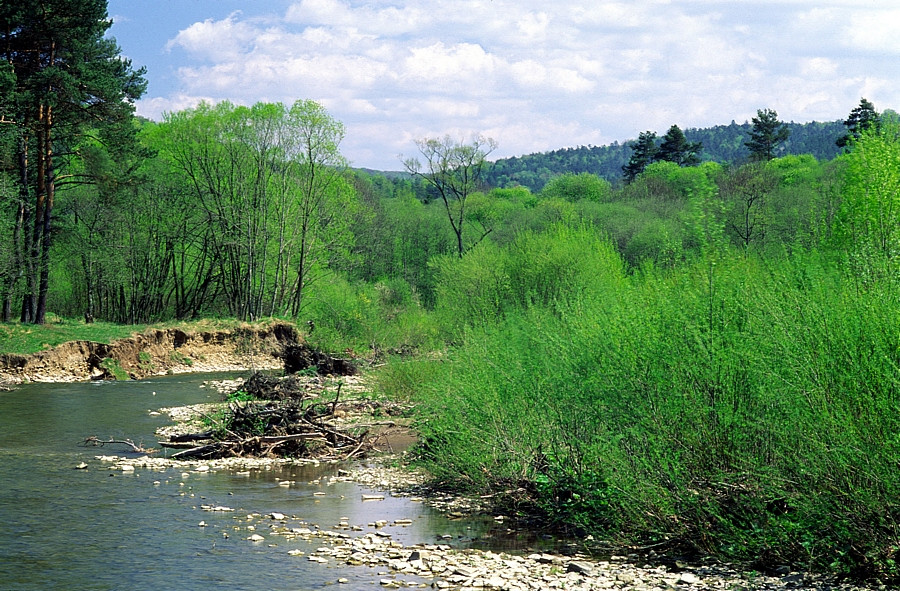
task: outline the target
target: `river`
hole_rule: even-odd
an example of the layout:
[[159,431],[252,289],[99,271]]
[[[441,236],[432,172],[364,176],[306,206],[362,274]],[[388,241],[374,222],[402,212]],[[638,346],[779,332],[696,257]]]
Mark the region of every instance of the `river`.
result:
[[[207,374],[169,377],[142,381],[26,385],[0,396],[0,590],[131,590],[230,589],[235,590],[378,589],[378,575],[373,568],[317,563],[288,553],[292,549],[311,553],[319,543],[273,536],[255,544],[247,539],[246,514],[281,512],[325,530],[345,519],[364,528],[375,520],[410,519],[412,524],[382,528],[405,545],[449,540],[454,547],[483,546],[492,538],[489,520],[449,520],[422,503],[385,493],[384,501],[362,501],[362,495],[374,492],[347,481],[323,485],[338,466],[293,466],[271,470],[197,473],[181,470],[120,472],[95,459],[98,454],[124,454],[123,450],[80,446],[86,437],[125,439],[156,448],[155,429],[169,422],[165,416],[150,414],[154,409],[218,400],[216,392],[198,387],[205,380],[226,377]],[[201,505],[224,505],[235,512],[205,512]],[[509,548],[509,540],[489,544]],[[81,461],[88,464],[88,469],[74,469]],[[278,485],[283,480],[295,481],[290,487]],[[266,521],[258,517],[261,533]],[[335,588],[337,579],[347,580]]]

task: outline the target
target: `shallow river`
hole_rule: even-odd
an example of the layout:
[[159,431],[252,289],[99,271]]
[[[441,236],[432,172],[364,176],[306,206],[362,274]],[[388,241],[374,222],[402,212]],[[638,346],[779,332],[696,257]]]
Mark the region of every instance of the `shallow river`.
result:
[[[164,415],[154,416],[148,412],[159,408],[218,400],[216,392],[199,388],[201,381],[223,377],[208,374],[141,381],[64,384],[30,384],[10,392],[0,392],[0,589],[133,590],[208,589],[298,590],[307,589],[378,589],[379,575],[373,568],[310,562],[305,556],[291,556],[289,550],[313,551],[322,543],[272,536],[259,543],[248,542],[245,519],[248,512],[281,512],[326,529],[347,518],[350,524],[365,526],[376,520],[411,519],[412,525],[383,528],[403,544],[448,542],[455,547],[511,547],[516,539],[499,540],[489,529],[490,520],[450,521],[421,503],[387,495],[384,501],[361,501],[361,496],[372,491],[344,481],[323,485],[338,466],[296,466],[268,471],[197,473],[174,468],[163,472],[139,469],[132,473],[110,470],[95,455],[125,455],[121,447],[98,449],[79,445],[87,436],[131,440],[156,448],[155,428],[169,422]],[[225,505],[235,512],[205,512],[200,505]],[[290,487],[278,486],[283,479],[297,482]],[[73,469],[80,461],[90,465],[86,470]],[[322,485],[309,482],[323,477]],[[338,577],[349,580],[337,586]]]

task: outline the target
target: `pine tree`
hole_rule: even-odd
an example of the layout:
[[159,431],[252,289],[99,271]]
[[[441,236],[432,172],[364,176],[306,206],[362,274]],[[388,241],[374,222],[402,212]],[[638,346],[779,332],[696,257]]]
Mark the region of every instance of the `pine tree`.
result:
[[702,148],[702,143],[698,142],[688,142],[682,130],[676,125],[672,125],[662,139],[662,142],[655,156],[655,161],[666,161],[675,163],[681,166],[694,166],[700,163],[698,153]]
[[847,127],[848,133],[841,137],[836,142],[837,146],[844,148],[849,146],[861,137],[862,132],[871,129],[878,130],[881,125],[881,116],[875,109],[874,104],[863,97],[858,106],[852,110],[847,120],[843,123]]
[[772,160],[775,156],[775,151],[779,144],[787,140],[790,134],[789,128],[782,122],[778,120],[777,111],[770,109],[757,110],[757,117],[752,118],[752,128],[749,133],[751,139],[744,143],[750,150],[752,160]]
[[627,164],[622,167],[626,182],[629,183],[635,179],[647,166],[653,162],[659,149],[656,143],[657,136],[655,132],[650,131],[640,132],[637,140],[628,144],[632,149],[632,154]]
[[48,290],[53,211],[57,180],[57,162],[86,127],[97,128],[128,121],[133,114],[133,103],[145,90],[144,70],[132,70],[130,61],[122,58],[115,40],[103,37],[111,23],[107,17],[106,0],[42,0],[22,2],[0,2],[0,54],[12,67],[15,80],[15,102],[4,106],[3,119],[14,124],[18,132],[19,182],[23,205],[17,216],[16,236],[20,237],[21,271],[25,284],[21,318],[23,322],[44,323]]

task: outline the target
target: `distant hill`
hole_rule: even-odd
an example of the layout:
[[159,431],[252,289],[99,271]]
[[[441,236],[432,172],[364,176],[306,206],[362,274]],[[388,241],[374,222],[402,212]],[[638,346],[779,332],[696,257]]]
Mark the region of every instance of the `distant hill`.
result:
[[[528,187],[534,192],[540,191],[552,177],[566,173],[591,173],[602,177],[615,184],[622,180],[622,167],[631,156],[631,148],[626,144],[615,143],[605,146],[584,146],[497,160],[491,164],[487,177],[488,185],[499,187],[522,185]],[[752,127],[751,123],[737,124],[733,120],[731,124],[699,129],[693,128],[684,130],[686,138],[692,142],[702,142],[703,149],[700,155],[702,160],[724,163],[739,163],[746,160],[749,154],[744,144]],[[811,154],[821,160],[831,160],[841,151],[834,142],[847,132],[842,120],[832,122],[788,123],[791,135],[782,147],[782,154]]]

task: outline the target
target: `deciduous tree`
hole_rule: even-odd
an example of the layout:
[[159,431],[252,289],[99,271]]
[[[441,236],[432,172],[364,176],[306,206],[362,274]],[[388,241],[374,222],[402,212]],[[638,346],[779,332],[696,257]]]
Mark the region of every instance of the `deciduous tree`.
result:
[[356,195],[345,173],[347,165],[339,150],[344,127],[314,101],[298,100],[289,108],[280,103],[239,107],[226,102],[213,106],[202,104],[196,108],[168,115],[160,128],[161,152],[186,180],[206,220],[207,244],[217,265],[217,277],[231,314],[244,320],[274,314],[300,314],[305,290],[318,274],[326,270],[332,257],[346,255],[352,236],[349,231]]
[[471,245],[464,242],[464,231],[469,221],[466,215],[467,200],[471,194],[481,189],[487,156],[496,149],[497,145],[493,139],[477,135],[468,143],[455,140],[448,135],[441,139],[429,138],[415,141],[424,161],[414,158],[405,159],[403,163],[408,172],[422,179],[438,193],[456,238],[458,258],[462,258],[467,249],[479,242],[490,232],[490,228],[480,227],[480,236]]
[[720,181],[720,194],[725,204],[726,228],[733,240],[745,249],[762,241],[765,237],[770,220],[767,201],[777,184],[777,179],[767,169],[763,162],[752,162],[728,171]]
[[847,165],[841,209],[836,227],[836,234],[843,239],[843,247],[858,257],[859,261],[871,262],[878,256],[895,263],[900,255],[900,127],[889,122],[878,132],[871,128],[863,131],[853,150],[847,157]]

